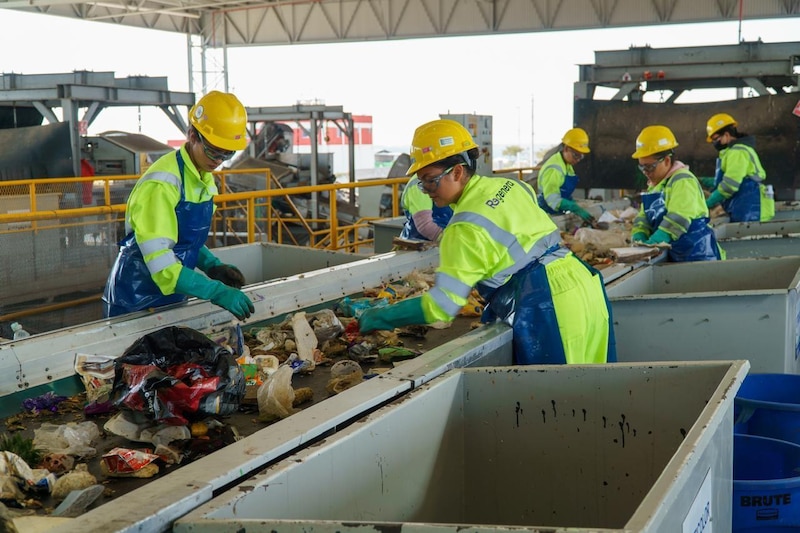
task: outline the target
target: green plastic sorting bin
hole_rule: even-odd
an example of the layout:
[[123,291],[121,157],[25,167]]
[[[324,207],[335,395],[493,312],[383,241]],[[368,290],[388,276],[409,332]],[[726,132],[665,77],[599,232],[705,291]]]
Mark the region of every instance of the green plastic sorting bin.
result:
[[637,269],[607,285],[606,289],[612,308],[617,345],[617,354],[619,362],[749,359],[755,373],[798,373],[800,369],[795,355],[800,337],[798,295],[800,283],[800,255],[757,259],[659,264]]
[[174,533],[302,531],[335,532],[387,529],[406,532],[439,531],[502,531],[539,528],[573,528],[568,531],[662,532],[695,531],[698,524],[713,524],[714,531],[731,531],[733,398],[750,365],[745,361],[679,363],[494,367],[451,370],[317,444],[293,454],[182,517],[173,524]]

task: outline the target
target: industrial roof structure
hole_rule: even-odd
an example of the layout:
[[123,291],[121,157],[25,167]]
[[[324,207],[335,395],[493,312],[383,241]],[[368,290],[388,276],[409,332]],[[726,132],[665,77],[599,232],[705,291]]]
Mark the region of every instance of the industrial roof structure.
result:
[[0,0],[1,8],[182,33],[201,38],[204,46],[215,47],[337,42],[351,42],[464,35],[480,35],[605,28],[795,17],[800,16],[800,0],[695,0],[690,2],[674,0]]

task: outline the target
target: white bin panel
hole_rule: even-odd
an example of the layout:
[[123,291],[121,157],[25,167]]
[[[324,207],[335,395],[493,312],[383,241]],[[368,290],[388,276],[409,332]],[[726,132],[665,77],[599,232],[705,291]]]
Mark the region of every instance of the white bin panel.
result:
[[405,216],[396,217],[377,220],[370,222],[373,228],[374,250],[375,253],[385,253],[391,251],[393,247],[393,239],[400,236],[406,219]]
[[706,363],[509,367],[452,370],[314,447],[296,453],[178,520],[173,527],[174,532],[363,531],[364,525],[390,523],[403,531],[457,530],[496,531],[522,527],[572,527],[571,531],[680,531],[683,524],[694,524],[709,512],[716,531],[731,529],[733,398],[749,368],[746,361]]
[[727,259],[750,258],[777,257],[800,255],[800,235],[786,236],[772,236],[759,236],[751,238],[719,240],[720,244],[727,254]]
[[743,259],[724,261],[654,265],[637,270],[608,285],[607,292],[612,306],[619,362],[651,361],[749,359],[755,372],[800,372],[797,355],[800,315],[797,290],[799,284],[800,256],[763,259]]
[[760,235],[783,235],[800,233],[800,220],[791,219],[787,220],[774,220],[763,222],[730,222],[718,225],[714,229],[715,234],[718,239],[722,239],[737,238]]
[[256,243],[216,248],[212,251],[222,262],[235,265],[242,271],[248,284],[253,284],[344,264],[364,259],[367,255],[362,255],[329,250],[323,250],[299,246],[285,245],[270,243]]

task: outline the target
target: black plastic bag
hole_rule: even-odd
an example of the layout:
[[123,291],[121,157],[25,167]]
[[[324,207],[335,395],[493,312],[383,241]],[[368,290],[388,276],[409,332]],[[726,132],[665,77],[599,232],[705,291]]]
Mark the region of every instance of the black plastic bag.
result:
[[110,400],[120,408],[143,413],[154,421],[177,425],[186,424],[191,420],[200,420],[210,415],[229,415],[237,410],[245,394],[245,378],[242,370],[231,353],[225,348],[217,344],[198,331],[185,327],[171,326],[141,337],[115,361],[115,376]]

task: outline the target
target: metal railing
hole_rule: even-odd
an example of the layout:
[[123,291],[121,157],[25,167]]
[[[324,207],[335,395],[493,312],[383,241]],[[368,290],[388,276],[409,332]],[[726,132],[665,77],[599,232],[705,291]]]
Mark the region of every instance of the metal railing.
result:
[[[118,176],[33,179],[0,182],[0,322],[26,317],[49,310],[61,310],[77,320],[81,311],[78,305],[97,301],[118,252],[117,242],[124,237],[124,221],[127,197],[139,176]],[[385,216],[399,216],[399,190],[408,178],[396,178],[300,187],[282,187],[267,168],[217,172],[221,192],[214,199],[217,208],[212,221],[209,247],[245,243],[270,242],[357,253],[372,252],[374,241],[369,231],[370,221],[381,217],[362,217],[350,207],[356,203],[349,200],[363,187],[385,187],[392,200]],[[263,182],[261,189],[244,192],[231,192],[229,181],[234,181],[237,174],[257,175]],[[70,305],[76,305],[75,311],[63,309]]]
[[[365,232],[369,227],[369,221],[381,218],[353,216],[351,223],[341,220],[339,191],[348,191],[351,196],[361,187],[391,187],[391,216],[399,216],[399,187],[407,182],[408,178],[379,179],[359,182],[283,188],[268,169],[223,170],[217,173],[221,191],[229,190],[227,180],[236,174],[263,175],[266,185],[265,189],[242,192],[222,192],[214,198],[217,208],[212,223],[211,237],[241,243],[270,242],[308,246],[325,249],[358,252],[360,248],[371,245],[373,241]],[[124,202],[114,203],[116,185],[128,182],[131,188],[138,175],[97,177],[35,179],[0,182],[0,235],[25,232],[50,231],[123,222],[126,207]],[[299,204],[307,204],[305,196],[327,196],[327,202],[312,202],[317,208],[317,214]],[[82,194],[81,200],[87,200],[87,184],[91,189],[92,205],[78,207],[77,195]],[[116,242],[122,235],[108,235],[103,240]],[[127,195],[121,196],[115,197],[126,201]]]

